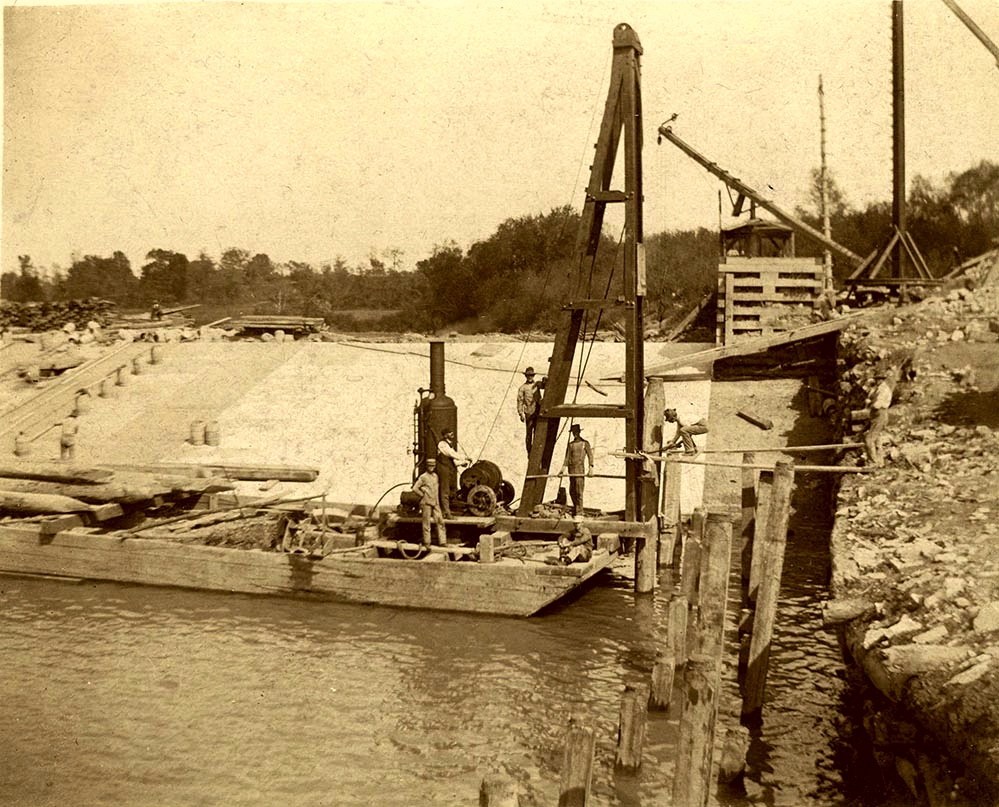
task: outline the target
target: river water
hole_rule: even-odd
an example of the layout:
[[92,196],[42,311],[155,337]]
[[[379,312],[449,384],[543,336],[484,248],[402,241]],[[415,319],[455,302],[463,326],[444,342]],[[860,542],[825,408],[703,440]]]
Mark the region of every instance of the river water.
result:
[[[0,577],[0,739],[0,805],[47,805],[474,805],[483,775],[500,769],[519,780],[523,805],[556,805],[564,732],[570,714],[594,729],[597,742],[592,805],[668,805],[677,715],[651,715],[640,772],[615,775],[614,758],[621,693],[626,683],[648,681],[657,642],[664,636],[665,597],[635,599],[626,576],[612,576],[565,605],[531,619],[495,618],[150,588]],[[845,685],[835,640],[818,629],[818,604],[826,578],[823,530],[797,529],[791,541],[763,731],[750,748],[752,768],[745,790],[714,793],[713,804],[859,804],[845,773],[855,760],[842,714]],[[722,727],[736,718],[723,714]]]

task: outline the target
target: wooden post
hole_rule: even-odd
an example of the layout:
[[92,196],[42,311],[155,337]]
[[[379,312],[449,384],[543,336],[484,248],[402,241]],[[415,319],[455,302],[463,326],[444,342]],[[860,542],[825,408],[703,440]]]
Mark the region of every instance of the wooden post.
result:
[[123,365],[116,370],[116,386],[125,386],[128,382],[129,378],[126,365]]
[[150,348],[149,361],[150,365],[156,365],[162,363],[162,348],[158,345],[154,345]]
[[711,780],[711,766],[716,708],[717,671],[716,660],[712,657],[697,655],[688,660],[684,693],[684,710],[680,723],[676,759],[676,771],[673,786],[672,803],[686,807],[703,807],[707,802]]
[[683,466],[678,463],[664,460],[664,480],[662,494],[662,528],[665,539],[661,554],[664,564],[672,566],[675,548],[680,543],[681,517],[681,491]]
[[595,745],[593,731],[578,724],[574,718],[570,718],[565,742],[559,799],[558,803],[559,807],[585,807],[589,793],[591,781],[594,749]]
[[114,396],[114,386],[110,377],[104,377],[99,383],[99,389],[98,396],[104,398],[109,398]]
[[766,526],[774,483],[774,474],[770,471],[761,471],[758,479],[757,503],[755,511],[755,527],[754,534],[761,536],[761,540],[754,540],[752,551],[747,601],[751,609],[756,601],[761,571],[763,548],[762,536],[766,535]]
[[633,771],[641,766],[648,705],[650,693],[648,687],[627,685],[624,690],[620,708],[620,717],[617,750],[615,763],[616,767]]
[[135,356],[132,360],[132,371],[133,375],[139,375],[143,372],[142,367],[142,360],[141,356]]
[[[742,515],[740,529],[740,545],[742,600],[744,606],[748,604],[750,575],[751,569],[754,538],[756,526],[755,514],[757,494],[756,489],[756,473],[754,469],[748,467],[744,467],[742,473]],[[742,461],[744,466],[751,466],[755,463],[755,454],[751,452],[744,452]]]
[[479,799],[479,807],[519,807],[519,793],[516,781],[510,777],[500,773],[491,773],[484,777],[480,786]]
[[737,681],[740,692],[740,696],[744,696],[744,691],[746,672],[748,665],[752,631],[753,611],[748,608],[741,609],[738,629],[739,651],[737,667]]
[[[647,384],[644,396],[644,416],[641,447],[644,452],[657,454],[661,452],[663,441],[663,411],[665,407],[664,383],[662,378],[650,378]],[[657,578],[659,547],[658,535],[654,540],[643,536],[635,540],[635,593],[648,593],[654,591]],[[642,508],[641,521],[647,521],[657,515],[659,500],[659,474],[654,461],[646,459],[643,463],[643,471],[640,479]]]
[[680,666],[685,664],[688,656],[687,651],[687,629],[689,605],[687,600],[681,593],[671,599],[669,606],[667,636],[667,646],[672,649],[676,664]]
[[696,508],[691,516],[689,528],[684,545],[681,569],[681,590],[690,605],[696,605],[698,601],[698,586],[699,580],[701,547],[705,517],[703,508]]
[[[657,653],[653,666],[648,706],[649,710],[668,711],[672,698],[672,692],[676,668],[676,659],[673,648],[668,646]],[[684,610],[684,619],[686,614]]]
[[794,466],[792,462],[778,462],[774,474],[774,486],[763,537],[763,556],[747,667],[742,712],[743,723],[758,720],[762,710],[772,637],[776,616],[794,477]]
[[722,653],[728,595],[728,584],[731,561],[732,517],[725,513],[713,512],[707,515],[701,557],[699,592],[699,622],[695,653],[709,656],[720,661]]

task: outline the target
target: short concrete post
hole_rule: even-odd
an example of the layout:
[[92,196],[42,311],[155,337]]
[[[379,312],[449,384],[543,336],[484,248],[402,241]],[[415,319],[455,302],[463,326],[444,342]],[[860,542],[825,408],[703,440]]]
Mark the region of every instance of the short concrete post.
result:
[[480,786],[479,799],[479,807],[519,807],[519,793],[518,786],[515,780],[500,773],[491,773],[484,777]]
[[773,496],[770,505],[763,540],[763,555],[761,563],[761,574],[757,594],[749,656],[746,672],[742,710],[743,724],[757,722],[762,712],[771,643],[776,617],[794,478],[794,464],[790,462],[778,462],[774,474]]
[[128,383],[129,377],[126,366],[122,365],[116,372],[116,386],[124,386]]
[[162,348],[158,345],[153,345],[150,349],[150,354],[149,363],[152,365],[160,364],[163,360]]
[[98,396],[104,398],[110,398],[115,396],[114,385],[110,377],[106,377],[99,382],[99,387]]
[[565,744],[558,806],[563,807],[585,807],[590,791],[595,743],[593,731],[578,724],[575,718],[570,718]]
[[141,356],[137,356],[132,359],[132,371],[133,375],[138,375],[142,374],[143,370],[143,364]]
[[676,771],[673,785],[672,804],[685,807],[703,807],[707,802],[711,780],[711,769],[716,711],[717,669],[715,658],[703,656],[692,656],[688,662],[684,690],[684,707],[679,730],[676,758]]
[[619,768],[634,771],[641,766],[647,716],[647,709],[650,693],[648,687],[627,685],[621,700],[618,740],[615,765]]
[[81,389],[76,395],[74,402],[74,407],[73,411],[76,416],[79,416],[89,411],[91,406],[91,395],[89,391],[85,389]]

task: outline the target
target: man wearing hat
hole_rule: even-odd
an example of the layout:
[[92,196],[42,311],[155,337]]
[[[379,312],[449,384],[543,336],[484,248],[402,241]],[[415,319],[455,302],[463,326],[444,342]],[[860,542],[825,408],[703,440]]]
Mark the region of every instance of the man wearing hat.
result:
[[457,492],[458,467],[470,464],[469,460],[456,450],[456,442],[453,429],[446,427],[442,433],[442,438],[437,445],[437,473],[440,489],[440,503],[444,518],[451,518],[450,506],[452,496]]
[[426,469],[417,479],[411,490],[421,496],[420,500],[422,516],[422,542],[425,547],[431,546],[431,523],[435,524],[438,537],[438,542],[442,547],[447,545],[446,529],[441,512],[439,500],[439,481],[436,472],[436,459],[431,457],[426,460]]
[[878,370],[875,375],[876,386],[869,399],[870,403],[870,414],[869,425],[863,439],[866,452],[867,463],[878,468],[883,465],[882,444],[884,431],[888,421],[888,411],[891,405],[894,394],[894,389],[893,385],[896,379],[896,369],[890,366]]
[[526,425],[526,447],[528,455],[530,454],[541,405],[541,391],[546,383],[544,378],[536,382],[534,368],[530,366],[524,371],[525,381],[519,388],[517,395],[517,409],[520,419]]
[[581,437],[581,425],[573,424],[570,429],[572,437],[567,447],[565,459],[560,475],[565,474],[567,470],[570,477],[569,486],[570,495],[573,505],[573,515],[583,515],[585,476],[593,476],[593,467],[594,461],[592,448],[589,442]]

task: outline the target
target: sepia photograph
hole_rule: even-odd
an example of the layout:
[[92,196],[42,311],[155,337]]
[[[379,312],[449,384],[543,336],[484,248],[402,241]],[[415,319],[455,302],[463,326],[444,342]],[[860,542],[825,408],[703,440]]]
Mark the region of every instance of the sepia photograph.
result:
[[270,2],[5,3],[3,7],[0,305],[0,805],[126,805],[598,807],[984,807],[999,804],[999,8],[994,0],[441,0]]

